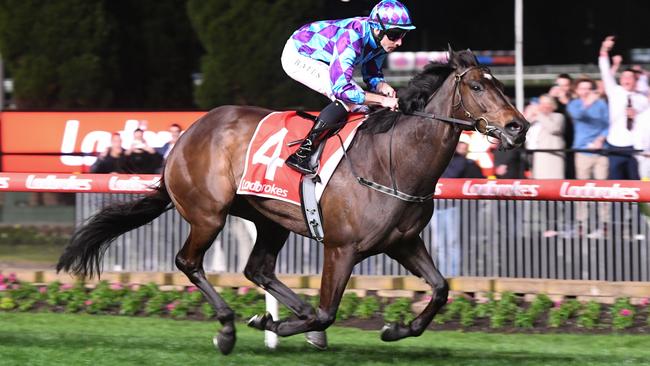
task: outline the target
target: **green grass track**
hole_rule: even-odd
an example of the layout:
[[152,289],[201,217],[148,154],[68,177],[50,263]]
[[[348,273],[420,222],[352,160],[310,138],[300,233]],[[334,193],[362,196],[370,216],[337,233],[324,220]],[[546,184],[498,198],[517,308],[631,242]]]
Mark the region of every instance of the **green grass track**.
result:
[[328,331],[330,350],[318,351],[308,346],[301,335],[282,339],[277,350],[271,351],[264,347],[263,333],[238,324],[238,341],[232,355],[222,356],[212,347],[212,337],[218,328],[217,323],[154,318],[38,313],[0,313],[0,366],[15,365],[98,365],[192,365],[283,365],[410,365],[482,365],[650,365],[650,336],[634,335],[496,334],[427,331],[421,337],[390,343],[380,341],[378,332],[333,326]]

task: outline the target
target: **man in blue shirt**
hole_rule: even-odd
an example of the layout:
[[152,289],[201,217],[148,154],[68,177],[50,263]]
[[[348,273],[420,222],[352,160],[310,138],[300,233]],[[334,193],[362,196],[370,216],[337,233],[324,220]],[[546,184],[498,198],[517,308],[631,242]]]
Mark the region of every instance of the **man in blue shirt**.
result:
[[[595,92],[595,84],[593,80],[585,78],[577,81],[576,87],[575,91],[578,97],[570,102],[567,107],[567,111],[571,116],[574,126],[574,134],[573,149],[602,149],[608,133],[609,127],[609,114],[607,105]],[[607,179],[608,173],[608,159],[604,155],[588,153],[575,153],[576,179]]]
[[[596,86],[594,81],[587,78],[577,80],[575,91],[577,98],[572,100],[567,106],[567,111],[573,120],[574,134],[573,149],[603,149],[609,130],[609,112],[608,105],[599,96],[596,92]],[[580,152],[575,154],[576,179],[607,179],[609,172],[609,161],[606,155],[592,153]],[[610,217],[607,204],[599,204],[599,228],[587,235],[591,238],[597,238],[603,236],[603,227]],[[580,203],[577,208],[576,215],[579,224],[578,231],[582,232],[587,226],[588,211],[585,203]]]

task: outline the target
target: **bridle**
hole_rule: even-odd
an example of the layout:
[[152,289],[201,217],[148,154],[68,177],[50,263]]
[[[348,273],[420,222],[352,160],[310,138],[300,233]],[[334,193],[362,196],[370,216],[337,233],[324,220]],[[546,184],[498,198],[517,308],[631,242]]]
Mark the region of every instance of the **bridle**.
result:
[[[466,69],[463,72],[454,74],[454,88],[452,100],[452,109],[455,111],[461,109],[463,114],[468,120],[436,115],[420,111],[413,111],[405,114],[411,115],[427,119],[438,120],[462,126],[464,130],[474,130],[485,135],[500,138],[501,134],[497,126],[489,122],[488,118],[482,115],[475,118],[467,108],[463,100],[463,96],[460,89],[460,85],[463,78],[467,73],[473,70],[478,69],[491,76],[489,69],[481,66],[473,66]],[[437,93],[437,91],[430,96],[425,105],[428,105]],[[498,134],[500,136],[494,136]]]

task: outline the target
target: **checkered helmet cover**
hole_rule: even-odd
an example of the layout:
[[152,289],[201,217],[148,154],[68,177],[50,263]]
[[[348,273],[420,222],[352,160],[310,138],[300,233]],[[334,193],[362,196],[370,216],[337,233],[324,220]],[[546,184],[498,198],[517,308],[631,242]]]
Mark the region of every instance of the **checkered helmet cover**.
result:
[[409,12],[403,4],[396,0],[381,0],[372,10],[369,16],[370,21],[374,23],[376,27],[380,27],[379,23],[377,20],[377,15],[379,17],[387,29],[394,28],[399,28],[407,30],[411,30],[416,28],[412,24]]

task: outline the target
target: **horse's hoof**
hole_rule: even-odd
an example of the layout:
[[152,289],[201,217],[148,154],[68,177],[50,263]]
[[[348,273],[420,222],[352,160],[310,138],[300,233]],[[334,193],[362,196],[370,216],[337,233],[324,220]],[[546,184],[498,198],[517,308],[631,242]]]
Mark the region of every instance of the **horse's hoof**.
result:
[[231,353],[234,347],[236,340],[235,331],[223,333],[223,330],[213,337],[213,344],[223,355],[227,355]]
[[314,347],[319,350],[326,350],[328,345],[327,340],[326,331],[313,331],[305,333],[305,337],[308,343]]
[[248,322],[248,326],[259,330],[266,330],[266,325],[269,320],[273,320],[271,314],[267,312],[267,313],[261,315],[259,314],[252,317]]
[[392,324],[387,324],[382,328],[381,333],[381,340],[387,342],[400,340],[401,339],[410,336],[410,328],[400,324],[394,323]]

